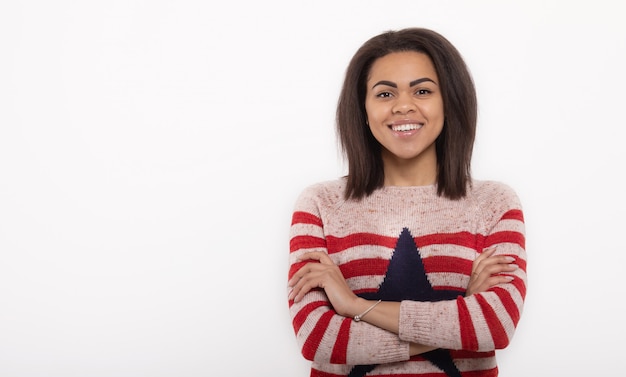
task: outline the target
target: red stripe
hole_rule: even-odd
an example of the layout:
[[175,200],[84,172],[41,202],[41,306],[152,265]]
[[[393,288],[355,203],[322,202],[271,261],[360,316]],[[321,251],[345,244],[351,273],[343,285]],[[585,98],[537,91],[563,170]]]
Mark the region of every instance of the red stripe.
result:
[[[525,273],[526,271],[527,264],[526,260],[524,260],[520,258],[516,258],[515,264],[516,263]],[[512,256],[515,257],[517,256]]]
[[306,235],[302,235],[300,236],[294,236],[290,241],[290,252],[293,252],[303,248],[326,248],[326,241],[322,238]]
[[518,308],[516,304],[511,296],[508,291],[500,287],[494,287],[492,290],[500,299],[516,327],[519,321],[520,317],[520,313]]
[[312,260],[305,260],[307,261],[298,262],[291,265],[288,274],[288,280],[290,280],[296,272],[302,268],[305,265],[309,263],[319,263],[318,261]]
[[483,236],[479,234],[474,234],[467,232],[458,232],[456,233],[444,233],[432,234],[419,237],[415,237],[416,245],[421,246],[448,244],[462,246],[470,248],[476,248],[476,245],[482,243]]
[[[380,276],[385,275],[389,264],[389,260],[377,258],[369,258],[365,259],[360,259],[347,262],[339,266],[339,267],[345,279],[363,276]],[[435,256],[429,257],[423,260],[424,265],[427,273],[461,273],[470,276],[473,262],[462,258],[445,256]]]
[[469,310],[463,298],[457,298],[457,303],[459,315],[460,330],[461,334],[462,348],[466,350],[478,350],[478,343],[473,323],[470,314]]
[[518,278],[516,278],[510,283],[512,284],[517,288],[521,295],[523,299],[525,298],[526,294],[526,286],[523,280]]
[[343,237],[327,236],[328,250],[329,254],[342,251],[356,246],[371,245],[382,246],[390,248],[394,248],[397,242],[397,237],[389,237],[368,233],[356,233]]
[[513,209],[508,211],[501,217],[501,220],[517,220],[523,222],[524,222],[524,218],[523,213],[521,210],[517,209]]
[[458,294],[462,296],[464,295],[466,291],[466,287],[450,286],[433,286],[433,290],[435,290],[456,291],[460,293]]
[[501,232],[496,232],[488,236],[485,241],[485,247],[491,246],[495,244],[504,243],[514,243],[519,245],[520,247],[525,248],[525,238],[523,234],[519,232],[515,231],[499,231]]
[[342,322],[339,331],[332,351],[330,363],[345,364],[347,359],[347,352],[349,336],[349,332],[352,320],[349,318],[345,318]]
[[[368,246],[372,245],[385,247],[393,249],[397,245],[398,237],[391,237],[368,233],[355,233],[343,237],[327,236],[328,252],[333,253],[340,252],[349,248],[360,246]],[[478,246],[482,245],[484,236],[467,232],[460,232],[456,233],[451,233],[433,234],[414,238],[416,245],[420,247],[438,244],[448,244],[457,245],[480,250]]]
[[508,345],[509,341],[508,336],[497,315],[493,309],[482,295],[476,295],[477,302],[478,302],[482,310],[483,315],[488,326],[496,349],[503,349]]
[[508,256],[515,258],[514,263],[518,265],[525,273],[527,264],[526,260],[522,259],[517,255],[513,254],[505,254]]
[[292,225],[299,224],[311,224],[316,225],[321,227],[324,225],[319,217],[307,212],[299,211],[297,211],[293,213],[291,226]]
[[350,261],[339,266],[340,269],[345,279],[361,276],[376,275],[380,276],[385,275],[389,264],[389,260],[377,258],[370,258],[368,259],[361,259]]
[[356,289],[355,288],[354,293],[357,294],[357,295],[367,293],[377,293],[379,290],[378,286],[374,288],[370,288]]
[[465,259],[456,257],[446,256],[433,256],[433,257],[424,258],[423,262],[425,269],[428,273],[448,272],[459,273],[463,273],[469,276],[472,270],[472,261]]
[[[296,334],[297,334],[311,312],[316,309],[327,305],[327,303],[323,301],[317,301],[308,304],[301,308],[298,312],[294,317],[292,321],[293,326]],[[293,304],[293,299],[289,302],[290,308]]]
[[317,350],[322,340],[324,334],[330,322],[334,315],[333,311],[328,311],[321,316],[317,322],[314,328],[305,342],[302,348],[302,353],[306,360],[313,360]]

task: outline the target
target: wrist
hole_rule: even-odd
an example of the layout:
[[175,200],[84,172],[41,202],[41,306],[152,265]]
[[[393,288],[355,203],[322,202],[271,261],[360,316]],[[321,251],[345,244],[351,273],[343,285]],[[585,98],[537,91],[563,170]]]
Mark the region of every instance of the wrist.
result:
[[336,312],[340,315],[351,318],[361,313],[374,303],[376,301],[369,301],[365,299],[355,295],[352,299],[348,301],[344,301],[344,305],[341,307],[335,307]]
[[356,322],[357,322],[361,321],[364,316],[366,315],[372,310],[379,304],[383,301],[379,299],[368,307],[368,308],[358,314],[353,316],[353,320]]

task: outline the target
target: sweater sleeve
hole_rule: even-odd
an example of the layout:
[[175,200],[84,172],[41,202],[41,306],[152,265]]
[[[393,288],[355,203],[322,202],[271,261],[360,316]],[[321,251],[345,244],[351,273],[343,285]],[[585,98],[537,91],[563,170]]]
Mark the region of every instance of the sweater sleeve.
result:
[[525,233],[523,214],[517,195],[506,185],[491,183],[477,198],[478,211],[484,234],[478,234],[483,246],[477,250],[495,247],[496,253],[514,257],[519,268],[510,274],[514,279],[509,283],[495,286],[486,291],[453,300],[434,302],[401,301],[399,337],[404,340],[442,348],[483,352],[505,348],[511,340],[521,315],[526,292],[527,281],[526,270]]
[[[351,319],[337,314],[322,289],[309,291],[300,302],[289,301],[289,310],[297,340],[303,355],[307,360],[325,363],[358,365],[363,364],[379,364],[409,360],[409,343],[400,339],[397,335],[364,322],[355,322]],[[290,231],[289,278],[304,265],[296,260],[301,254],[311,251],[320,251],[327,252],[323,217],[320,210],[320,188],[311,187],[303,192],[297,201],[293,214]]]

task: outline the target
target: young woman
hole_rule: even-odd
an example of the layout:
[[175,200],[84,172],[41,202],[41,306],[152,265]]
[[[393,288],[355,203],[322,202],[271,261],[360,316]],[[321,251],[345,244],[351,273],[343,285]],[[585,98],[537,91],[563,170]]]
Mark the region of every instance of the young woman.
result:
[[521,206],[515,191],[500,182],[472,180],[469,170],[477,119],[476,94],[471,76],[457,49],[441,35],[428,29],[411,28],[387,32],[370,39],[356,52],[348,67],[337,110],[337,131],[348,162],[348,175],[337,180],[315,184],[305,190],[297,201],[293,215],[290,240],[289,305],[293,326],[304,357],[312,361],[311,376],[496,376],[498,372],[494,351],[508,346],[521,315],[527,285],[524,222]]

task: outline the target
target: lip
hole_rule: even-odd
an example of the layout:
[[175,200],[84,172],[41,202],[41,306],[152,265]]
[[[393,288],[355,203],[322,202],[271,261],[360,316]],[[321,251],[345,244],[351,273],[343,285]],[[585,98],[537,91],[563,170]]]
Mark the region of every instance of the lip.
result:
[[413,135],[419,132],[423,127],[425,123],[420,121],[408,119],[404,119],[402,120],[398,120],[388,124],[388,128],[398,137],[408,137]]
[[403,119],[401,120],[397,120],[390,123],[389,126],[390,127],[401,125],[412,124],[416,124],[423,125],[424,123],[425,122],[413,119]]

